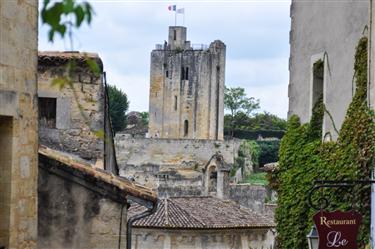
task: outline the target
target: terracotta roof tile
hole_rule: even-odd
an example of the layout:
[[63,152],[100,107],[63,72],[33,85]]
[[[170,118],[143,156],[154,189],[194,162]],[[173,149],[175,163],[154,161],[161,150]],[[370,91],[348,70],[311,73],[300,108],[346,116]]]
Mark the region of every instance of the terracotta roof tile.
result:
[[[274,227],[275,225],[271,218],[261,215],[241,206],[234,202],[223,200],[213,197],[172,197],[170,198],[162,199],[158,205],[157,211],[153,214],[139,220],[134,223],[134,227],[157,228],[192,229],[215,229],[238,228],[261,228]],[[130,217],[136,214],[143,212],[145,209],[137,204],[134,204],[130,207],[128,216]]]
[[126,179],[114,175],[102,170],[98,170],[93,167],[95,166],[83,160],[80,160],[73,156],[71,156],[66,153],[50,149],[44,146],[39,146],[39,154],[43,155],[51,159],[61,162],[62,167],[67,167],[81,172],[86,175],[93,177],[97,180],[113,186],[123,191],[132,196],[136,197],[156,203],[157,201],[157,196],[155,192],[150,189]]
[[98,65],[101,70],[103,70],[103,65],[102,61],[97,53],[93,53],[74,51],[39,51],[38,54],[38,64],[39,68],[45,66],[58,66],[66,64],[68,61],[73,60],[79,65],[83,66],[87,66],[86,60],[89,58],[90,59],[94,60]]

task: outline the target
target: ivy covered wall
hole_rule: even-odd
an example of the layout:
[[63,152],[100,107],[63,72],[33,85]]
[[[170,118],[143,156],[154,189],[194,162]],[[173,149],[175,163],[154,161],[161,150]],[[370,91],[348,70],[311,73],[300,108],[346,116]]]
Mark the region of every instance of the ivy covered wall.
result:
[[[312,225],[312,216],[316,211],[309,207],[307,200],[309,190],[313,187],[314,180],[346,180],[369,179],[371,175],[371,171],[374,160],[375,150],[375,113],[368,108],[367,99],[367,37],[362,37],[359,42],[356,49],[354,71],[355,69],[356,91],[348,110],[337,141],[333,142],[322,142],[322,121],[325,110],[322,98],[315,104],[312,117],[309,123],[301,125],[299,118],[295,116],[290,117],[286,133],[282,140],[279,155],[279,169],[270,175],[271,184],[278,191],[278,206],[276,212],[276,217],[278,237],[277,241],[280,249],[307,248],[307,241],[306,237]],[[364,217],[359,240],[363,246],[369,239],[370,217],[370,186],[357,186],[351,190],[352,195],[349,196],[339,189],[325,189],[324,194],[330,197],[330,203],[329,210],[348,210],[353,208],[361,213]],[[318,196],[313,196],[316,201]]]

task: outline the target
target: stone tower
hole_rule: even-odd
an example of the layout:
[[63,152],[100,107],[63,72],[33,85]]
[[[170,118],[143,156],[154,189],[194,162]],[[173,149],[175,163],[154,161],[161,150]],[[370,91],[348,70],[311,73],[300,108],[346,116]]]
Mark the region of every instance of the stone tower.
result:
[[186,41],[186,27],[176,26],[170,26],[169,31],[168,42],[165,41],[164,45],[156,45],[156,49],[151,52],[151,59],[149,123],[149,137],[180,139],[202,139],[223,140],[224,110],[225,53],[227,48],[224,43],[218,40],[211,43],[209,47],[202,45],[191,45],[190,41]]

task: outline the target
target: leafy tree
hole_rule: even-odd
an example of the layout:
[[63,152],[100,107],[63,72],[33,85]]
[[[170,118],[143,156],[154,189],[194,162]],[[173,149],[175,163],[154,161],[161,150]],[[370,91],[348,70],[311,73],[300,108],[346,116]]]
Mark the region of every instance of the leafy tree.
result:
[[140,114],[142,123],[144,126],[148,126],[149,120],[149,113],[147,112],[141,112]]
[[238,112],[233,118],[229,113],[224,116],[224,128],[226,132],[232,131],[232,126],[243,131],[286,131],[286,120],[278,117],[276,115],[266,112],[262,113],[258,113],[253,116],[249,116],[242,112]]
[[110,85],[108,86],[109,104],[109,112],[111,119],[113,128],[115,132],[122,131],[126,126],[126,111],[128,110],[129,104],[126,93],[125,93],[120,89],[119,89],[115,86]]
[[286,130],[287,121],[284,119],[280,118],[277,116],[268,112],[263,112],[265,113],[258,113],[253,116],[255,117],[250,117],[246,125],[247,129],[256,130]]
[[233,129],[237,126],[234,122],[234,120],[235,116],[239,113],[243,113],[248,116],[251,115],[251,114],[254,110],[259,109],[259,100],[255,100],[255,98],[251,97],[247,97],[246,93],[244,88],[238,87],[229,88],[225,87],[224,102],[225,108],[230,111],[230,121],[231,119],[230,125],[232,132],[232,136],[233,134]]

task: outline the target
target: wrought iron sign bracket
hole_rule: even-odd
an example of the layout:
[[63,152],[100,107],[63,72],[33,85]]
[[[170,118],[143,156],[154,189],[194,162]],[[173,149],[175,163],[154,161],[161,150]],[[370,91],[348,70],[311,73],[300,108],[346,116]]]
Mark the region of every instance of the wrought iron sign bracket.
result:
[[321,196],[318,201],[318,205],[314,204],[313,197],[315,192],[321,189],[328,188],[334,188],[343,189],[349,192],[352,188],[358,185],[368,185],[375,184],[375,180],[345,180],[341,181],[331,180],[316,180],[314,183],[314,187],[311,188],[308,194],[308,204],[313,208],[317,210],[321,210],[327,208],[329,205],[329,200],[326,196]]

